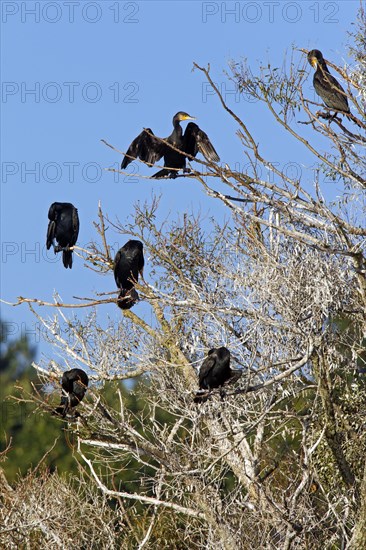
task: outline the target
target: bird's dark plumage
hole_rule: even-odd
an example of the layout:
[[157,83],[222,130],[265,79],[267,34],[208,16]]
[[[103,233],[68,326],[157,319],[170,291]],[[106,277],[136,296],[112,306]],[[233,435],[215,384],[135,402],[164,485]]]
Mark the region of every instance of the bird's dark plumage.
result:
[[[206,133],[201,130],[197,124],[189,123],[184,133],[180,125],[180,121],[191,120],[194,118],[184,112],[180,111],[173,118],[173,131],[171,135],[164,139],[165,143],[155,136],[151,129],[143,130],[132,142],[121,164],[121,168],[125,169],[134,159],[138,158],[151,165],[158,161],[164,156],[164,168],[152,176],[154,178],[161,178],[166,177],[175,178],[179,169],[186,170],[186,154],[195,157],[200,151],[208,161],[217,162],[220,160]],[[176,149],[172,149],[167,143],[173,146]],[[179,149],[183,154],[175,150]]]
[[137,292],[134,287],[135,284],[138,280],[139,275],[143,275],[144,260],[143,251],[143,242],[136,240],[129,240],[116,254],[114,262],[114,275],[116,284],[121,291],[118,297],[117,304],[122,309],[129,309],[138,301],[139,297]]
[[216,151],[210,141],[206,133],[200,129],[198,125],[192,122],[187,125],[186,130],[183,137],[183,150],[189,155],[195,157],[199,152],[207,159],[213,162],[219,162],[220,159]]
[[133,141],[130,146],[121,164],[121,169],[125,169],[134,159],[138,158],[151,165],[161,159],[164,153],[164,144],[159,139],[155,137],[151,129],[147,128],[142,131]]
[[54,413],[65,417],[71,408],[76,407],[84,397],[88,386],[89,380],[87,374],[81,369],[75,368],[63,373],[61,385],[64,393],[61,398],[60,406],[55,409]]
[[225,347],[219,347],[221,348],[211,349],[208,353],[208,355],[203,362],[199,372],[199,385],[200,391],[196,395],[194,401],[198,403],[206,400],[208,391],[222,386],[229,381],[236,381],[239,377],[241,373],[234,371],[230,368],[230,351]]
[[[77,209],[70,203],[63,203],[55,202],[50,206],[48,214],[49,221],[47,233],[47,240],[46,245],[48,250],[53,244],[55,253],[63,250],[63,264],[65,268],[72,268],[72,252],[69,248],[75,246],[79,232],[79,221]],[[58,246],[55,246],[54,241],[56,239]]]
[[222,386],[231,376],[230,359],[230,351],[224,347],[210,350],[200,369],[199,376],[199,385],[200,389],[206,389],[208,390]]
[[330,109],[348,114],[350,113],[348,102],[344,89],[334,76],[331,75],[321,52],[315,49],[310,51],[307,57],[309,62],[316,70],[313,79],[313,84],[317,94],[321,97],[327,107]]

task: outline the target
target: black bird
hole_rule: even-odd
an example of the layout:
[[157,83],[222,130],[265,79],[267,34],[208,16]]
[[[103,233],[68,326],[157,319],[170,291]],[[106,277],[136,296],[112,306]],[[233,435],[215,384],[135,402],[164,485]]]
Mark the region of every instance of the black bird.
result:
[[197,392],[194,402],[198,403],[206,400],[208,396],[209,391],[215,388],[219,388],[229,381],[234,382],[240,377],[241,373],[234,371],[230,368],[230,351],[225,347],[211,349],[208,353],[208,355],[203,362],[199,372],[199,385],[200,391]]
[[63,373],[61,386],[62,384],[63,393],[61,400],[60,406],[55,409],[54,413],[65,417],[71,408],[76,407],[84,397],[88,386],[89,380],[87,374],[81,369],[75,368]]
[[340,83],[330,73],[322,54],[319,50],[314,49],[309,52],[307,58],[312,67],[316,68],[313,79],[313,84],[317,94],[321,97],[327,107],[330,109],[344,113],[349,114],[350,110],[347,98],[344,90]]
[[125,169],[129,163],[138,158],[152,166],[164,156],[164,168],[152,176],[154,178],[165,178],[163,177],[175,178],[180,168],[186,173],[186,158],[187,154],[195,157],[199,151],[203,154],[207,161],[212,162],[218,162],[220,159],[209,139],[206,133],[201,130],[197,124],[193,123],[188,124],[184,133],[180,124],[181,121],[192,120],[195,118],[180,110],[173,118],[173,131],[170,136],[163,140],[186,154],[179,153],[170,147],[159,138],[155,136],[150,128],[143,130],[132,142],[121,164],[121,169]]
[[138,282],[139,273],[143,277],[144,258],[143,253],[143,243],[138,240],[129,240],[116,254],[114,262],[114,275],[116,284],[121,290],[117,300],[117,305],[122,309],[130,309],[139,299],[138,294],[134,287],[135,283]]
[[[77,209],[70,203],[63,203],[55,202],[50,206],[48,214],[49,221],[47,233],[47,249],[50,249],[53,244],[55,253],[63,251],[63,264],[65,268],[72,268],[72,252],[69,248],[75,246],[79,232],[79,219]],[[58,242],[58,246],[55,246],[54,239]]]

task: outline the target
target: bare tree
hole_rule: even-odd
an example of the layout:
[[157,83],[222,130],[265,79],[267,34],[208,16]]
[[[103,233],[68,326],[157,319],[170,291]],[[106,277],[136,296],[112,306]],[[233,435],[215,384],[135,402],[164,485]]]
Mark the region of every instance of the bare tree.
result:
[[[135,309],[121,313],[120,324],[105,326],[98,322],[98,307],[117,299],[116,295],[77,300],[73,307],[94,307],[85,322],[65,313],[67,306],[54,296],[55,317],[40,317],[31,302],[41,301],[21,298],[18,303],[28,302],[47,332],[49,340],[61,350],[66,362],[35,365],[44,381],[59,377],[66,366],[86,368],[92,381],[123,380],[144,376],[150,383],[143,388],[147,411],[138,418],[129,410],[120,391],[117,407],[110,407],[101,397],[98,385],[91,384],[88,397],[78,406],[82,416],[68,427],[74,434],[74,450],[89,477],[104,498],[114,498],[125,509],[129,524],[122,525],[119,541],[140,548],[238,548],[339,548],[366,549],[365,391],[366,269],[365,244],[365,164],[364,80],[366,68],[359,34],[352,51],[357,64],[352,69],[329,64],[343,80],[352,109],[352,120],[329,118],[327,110],[306,97],[304,82],[309,76],[305,54],[297,50],[282,72],[268,65],[255,71],[243,63],[231,65],[231,76],[239,90],[259,102],[269,115],[269,124],[279,125],[298,147],[299,163],[303,154],[312,155],[316,167],[296,179],[265,157],[266,144],[259,146],[253,128],[228,106],[211,78],[209,69],[196,66],[215,90],[218,101],[238,125],[238,134],[249,169],[245,174],[232,168],[201,161],[202,170],[189,173],[208,196],[217,199],[230,213],[225,225],[187,212],[178,220],[157,224],[158,201],[136,206],[135,219],[128,232],[143,242],[150,255],[150,277],[135,287],[152,312],[144,316]],[[244,371],[238,383],[227,387],[224,394],[214,389],[205,403],[197,405],[192,401],[198,386],[197,371],[209,348],[223,346],[230,348],[233,366]],[[96,272],[111,272],[113,265],[108,244],[109,231],[126,233],[126,225],[100,212],[99,239],[87,252],[74,248]],[[133,459],[143,471],[132,491],[113,483]],[[329,201],[321,179],[323,173],[344,190],[336,200]],[[51,531],[64,543],[66,533]],[[161,422],[159,413],[169,414],[169,421]],[[361,10],[361,30],[366,28]]]

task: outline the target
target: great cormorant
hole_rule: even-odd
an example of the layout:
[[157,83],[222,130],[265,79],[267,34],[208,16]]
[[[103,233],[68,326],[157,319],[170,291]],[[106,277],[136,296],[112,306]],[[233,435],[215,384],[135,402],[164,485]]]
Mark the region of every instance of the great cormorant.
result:
[[114,262],[114,272],[115,282],[121,291],[116,302],[121,309],[129,309],[138,301],[139,297],[134,287],[135,284],[138,280],[139,275],[143,275],[144,260],[143,251],[143,243],[138,240],[129,240],[116,254]]
[[87,374],[81,369],[75,368],[63,373],[61,385],[64,393],[61,398],[60,406],[55,409],[54,413],[65,417],[71,408],[76,407],[84,397],[88,386],[89,380]]
[[[125,169],[134,159],[138,158],[152,166],[156,162],[164,156],[164,168],[152,176],[154,178],[162,178],[166,177],[173,178],[177,176],[178,170],[182,169],[186,172],[186,155],[180,153],[170,147],[159,138],[155,136],[150,128],[143,130],[132,142],[121,164],[121,169]],[[209,139],[206,133],[201,130],[197,124],[191,122],[187,125],[184,135],[180,122],[187,120],[194,120],[194,118],[184,112],[179,111],[173,118],[173,131],[170,136],[163,140],[183,152],[194,157],[201,152],[208,162],[218,162],[220,159]]]
[[343,88],[339,82],[330,73],[322,54],[319,50],[314,49],[309,52],[307,58],[312,67],[316,68],[313,79],[313,84],[317,94],[321,97],[327,107],[330,109],[344,113],[349,115],[350,111],[348,101]]
[[[63,203],[55,202],[50,206],[48,214],[49,221],[47,233],[47,241],[46,245],[48,250],[53,244],[55,253],[63,251],[63,264],[65,268],[72,268],[72,252],[69,248],[75,246],[79,232],[79,219],[77,209],[70,203]],[[55,246],[54,239],[58,242],[58,246]]]
[[221,348],[211,349],[208,353],[208,355],[203,362],[199,372],[199,386],[200,390],[196,395],[194,402],[198,403],[206,400],[208,395],[208,391],[222,386],[229,381],[234,382],[240,377],[241,373],[237,371],[233,371],[230,367],[230,351],[225,347],[219,347]]

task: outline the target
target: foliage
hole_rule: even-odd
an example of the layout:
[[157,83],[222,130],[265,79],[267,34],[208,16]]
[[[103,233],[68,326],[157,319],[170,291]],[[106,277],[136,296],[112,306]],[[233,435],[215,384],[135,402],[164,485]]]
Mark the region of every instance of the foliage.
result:
[[35,357],[35,347],[31,346],[27,336],[16,339],[10,338],[9,332],[10,324],[1,320],[1,362],[0,366],[2,381],[2,407],[0,445],[2,450],[9,447],[3,467],[9,481],[13,481],[18,474],[25,475],[29,469],[37,465],[47,449],[51,451],[47,455],[46,463],[51,470],[58,466],[60,471],[76,471],[76,466],[64,435],[60,428],[60,423],[48,414],[41,414],[35,403],[29,400],[24,401],[23,396],[32,394],[34,389],[42,394],[44,400],[49,397],[49,392],[45,391],[40,383],[35,370],[31,365]]

